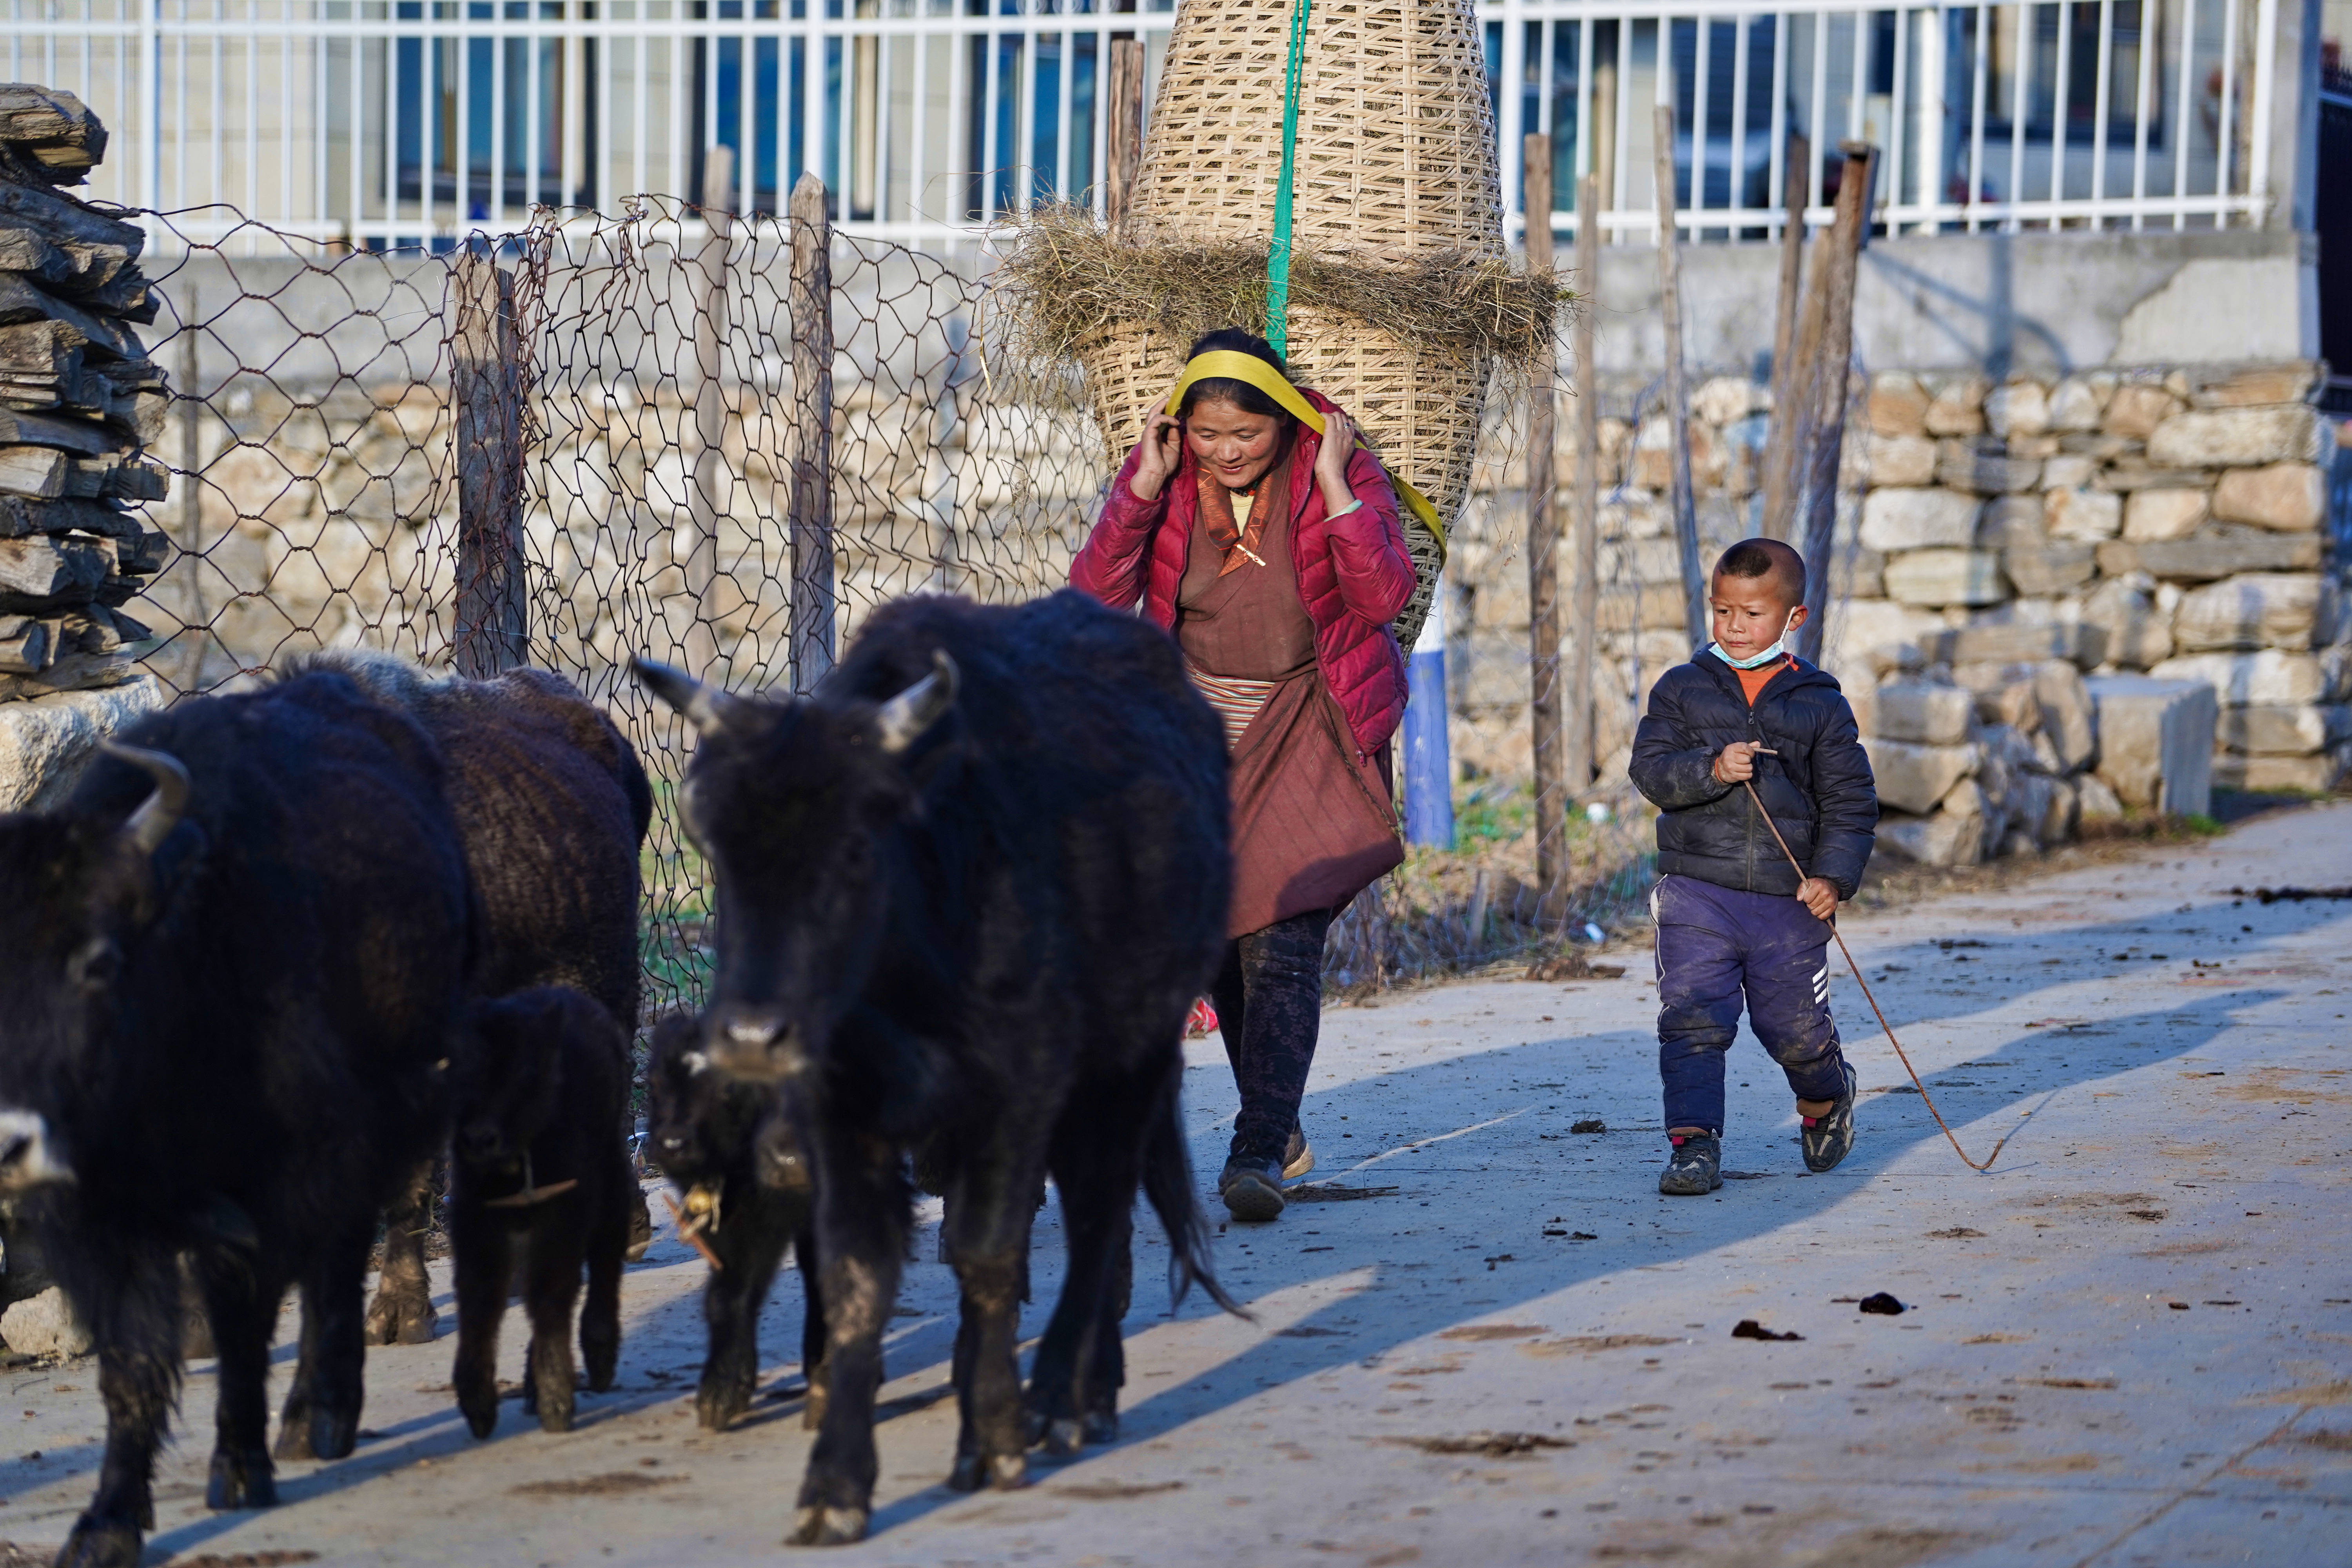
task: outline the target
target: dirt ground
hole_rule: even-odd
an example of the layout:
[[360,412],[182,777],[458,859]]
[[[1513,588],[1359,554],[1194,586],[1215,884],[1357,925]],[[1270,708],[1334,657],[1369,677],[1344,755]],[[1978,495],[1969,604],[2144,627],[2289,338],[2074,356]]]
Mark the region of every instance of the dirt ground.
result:
[[[963,1498],[942,1488],[955,1434],[946,1384],[954,1293],[927,1214],[892,1336],[874,1538],[824,1556],[842,1564],[1490,1563],[2121,1565],[2352,1563],[2352,1250],[2343,1226],[2352,1106],[2352,901],[2259,901],[2251,889],[2352,885],[2352,805],[2323,805],[2244,820],[2221,837],[2093,847],[2066,861],[1864,901],[1843,924],[1931,1092],[1972,1154],[2011,1140],[1990,1176],[1956,1161],[1847,976],[1832,991],[1866,1093],[1856,1154],[1828,1177],[1803,1173],[1786,1084],[1751,1040],[1734,1050],[1726,1186],[1710,1199],[1662,1199],[1651,971],[1635,948],[1623,978],[1564,984],[1480,979],[1331,1010],[1304,1119],[1322,1163],[1282,1221],[1218,1235],[1217,1267],[1255,1321],[1156,1298],[1166,1254],[1144,1222],[1122,1442],[1068,1464],[1036,1464],[1029,1489]],[[721,1436],[694,1426],[701,1266],[664,1227],[629,1283],[621,1386],[585,1400],[575,1433],[544,1436],[511,1405],[491,1442],[470,1441],[447,1394],[451,1342],[371,1352],[366,1439],[346,1462],[289,1468],[277,1510],[215,1517],[202,1506],[213,1393],[208,1363],[190,1368],[183,1444],[164,1458],[151,1561],[192,1563],[727,1564],[776,1560],[807,1446],[794,1398],[764,1398],[751,1423]],[[0,1535],[36,1555],[60,1540],[88,1493],[102,1429],[91,1363],[6,1374],[19,1436],[0,1470]],[[1187,1104],[1196,1166],[1214,1170],[1234,1103],[1219,1047],[1195,1041]],[[800,1300],[787,1278],[763,1322],[772,1381],[791,1373]],[[1053,1205],[1039,1217],[1036,1326],[1057,1282],[1061,1237]],[[1899,1316],[1858,1310],[1881,1290],[1907,1305]]]

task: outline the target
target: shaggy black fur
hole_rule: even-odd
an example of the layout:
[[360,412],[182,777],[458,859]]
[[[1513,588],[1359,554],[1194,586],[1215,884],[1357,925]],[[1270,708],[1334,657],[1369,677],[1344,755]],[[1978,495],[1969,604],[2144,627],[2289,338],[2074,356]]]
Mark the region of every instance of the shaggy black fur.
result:
[[787,1246],[793,1248],[805,1290],[801,1363],[809,1389],[803,1413],[807,1426],[817,1426],[824,1403],[823,1367],[826,1344],[810,1224],[814,1194],[807,1162],[773,1110],[772,1093],[709,1069],[698,1019],[673,1015],[656,1029],[647,1074],[648,1154],[686,1199],[705,1191],[718,1203],[717,1216],[699,1235],[717,1260],[706,1281],[705,1310],[709,1345],[696,1403],[701,1426],[720,1431],[749,1411],[759,1371],[758,1319]]
[[[650,788],[635,752],[607,717],[559,676],[522,668],[487,680],[431,674],[397,656],[371,650],[340,649],[296,655],[281,663],[281,675],[317,669],[345,673],[373,697],[413,716],[437,742],[446,759],[448,796],[464,837],[467,858],[483,912],[482,961],[477,994],[492,997],[539,985],[572,985],[602,1004],[624,1032],[636,1029],[641,971],[637,942],[639,849],[652,815]],[[372,1342],[427,1343],[436,1327],[422,1248],[438,1184],[428,1166],[418,1171],[386,1216],[385,1258],[368,1321]]]
[[151,1469],[179,1388],[181,1339],[179,1252],[190,1252],[218,1347],[217,1427],[208,1500],[221,1510],[275,1501],[265,1381],[277,1311],[289,1282],[302,1287],[301,1347],[282,1418],[279,1457],[339,1458],[352,1451],[362,1407],[362,1281],[379,1211],[443,1125],[442,1066],[464,1016],[476,916],[436,747],[419,727],[335,676],[320,674],[247,695],[187,700],[131,728],[125,741],[177,758],[192,781],[184,814],[148,855],[127,830],[156,781],[129,762],[101,757],[60,812],[0,819],[0,1188],[21,1191],[53,1267],[96,1336],[109,1434],[96,1492],[58,1559],[76,1568],[131,1568],[152,1521]]
[[[1139,1179],[1169,1229],[1177,1288],[1196,1278],[1214,1292],[1179,1118],[1181,1023],[1221,957],[1229,887],[1225,752],[1218,720],[1187,681],[1171,641],[1145,624],[1068,592],[1012,609],[935,597],[904,600],[878,611],[814,700],[733,700],[649,665],[639,674],[702,727],[680,804],[716,872],[718,961],[704,1049],[719,1069],[775,1086],[778,1108],[816,1170],[816,1239],[828,1332],[828,1405],[801,1495],[795,1540],[855,1540],[865,1532],[877,1464],[871,1428],[881,1346],[911,1217],[903,1152],[925,1141],[948,1185],[944,1240],[963,1294],[954,1365],[962,1424],[951,1486],[1020,1485],[1033,1422],[1064,1450],[1105,1429],[1119,1376],[1118,1280]],[[1064,1290],[1039,1347],[1025,1412],[1014,1357],[1034,1196],[1049,1169],[1062,1194],[1071,1252]],[[946,684],[911,693],[945,654],[960,675],[960,697],[941,707]]]
[[468,1037],[459,1048],[449,1089],[453,1104],[451,1235],[459,1325],[453,1384],[461,1410],[476,1437],[488,1437],[498,1419],[497,1342],[512,1275],[511,1242],[525,1247],[524,1300],[532,1331],[526,1360],[525,1406],[549,1433],[572,1429],[576,1375],[570,1341],[584,1263],[588,1286],[577,1329],[589,1388],[601,1393],[612,1386],[620,1343],[619,1291],[631,1200],[643,1205],[626,1154],[612,1137],[625,1107],[629,1079],[628,1041],[602,1005],[576,989],[538,987],[474,1008]]

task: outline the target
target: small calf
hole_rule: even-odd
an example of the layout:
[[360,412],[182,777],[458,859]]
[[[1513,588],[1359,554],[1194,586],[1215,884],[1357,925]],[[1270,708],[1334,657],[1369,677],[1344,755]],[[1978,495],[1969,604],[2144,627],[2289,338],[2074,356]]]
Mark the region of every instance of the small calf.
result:
[[451,1076],[455,1115],[450,1228],[459,1333],[453,1381],[461,1410],[476,1437],[488,1437],[498,1423],[497,1339],[512,1277],[509,1248],[519,1237],[525,1247],[524,1299],[531,1327],[524,1404],[549,1433],[569,1431],[573,1418],[575,1373],[570,1341],[584,1262],[588,1287],[578,1331],[590,1389],[602,1392],[613,1384],[619,1348],[619,1285],[628,1237],[629,1204],[642,1201],[619,1136],[630,1079],[627,1042],[605,1008],[577,990],[558,986],[530,989],[478,1006]]
[[814,1192],[807,1162],[773,1110],[773,1090],[712,1073],[699,1047],[699,1021],[674,1015],[656,1028],[648,1074],[649,1156],[684,1196],[676,1206],[681,1236],[697,1245],[712,1266],[704,1294],[709,1348],[698,1394],[698,1415],[704,1428],[722,1430],[750,1409],[759,1371],[757,1321],[788,1243],[794,1252],[806,1294],[801,1357],[809,1389],[803,1414],[807,1426],[816,1426],[824,1407],[823,1362],[826,1345],[811,1237]]

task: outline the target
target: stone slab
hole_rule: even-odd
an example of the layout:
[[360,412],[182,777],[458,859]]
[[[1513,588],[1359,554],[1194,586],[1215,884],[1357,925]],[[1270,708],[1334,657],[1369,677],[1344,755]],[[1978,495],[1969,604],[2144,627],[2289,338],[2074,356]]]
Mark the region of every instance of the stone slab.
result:
[[2337,617],[2337,596],[2332,581],[2317,574],[2249,573],[2206,584],[2183,595],[2175,611],[2172,631],[2177,647],[2185,652],[2273,647],[2304,651],[2331,640]]
[[2283,462],[2319,462],[2333,439],[2316,410],[2302,404],[2190,411],[2174,415],[2157,426],[2147,437],[2147,458],[2153,465],[2186,468],[2250,466]]
[[2096,772],[2126,805],[2173,815],[2205,815],[2210,810],[2211,759],[2219,707],[2213,688],[2202,682],[2128,676],[2093,677],[2086,684],[2096,710],[2099,749]]
[[1977,769],[1977,749],[1968,744],[1927,745],[1878,737],[1864,737],[1881,805],[1901,811],[1921,814],[1933,810],[1960,780]]
[[2247,754],[2297,756],[2314,754],[2352,739],[2352,707],[2340,704],[2303,704],[2295,705],[2261,705],[2222,709],[2217,736],[2222,750]]
[[52,807],[68,793],[100,742],[165,703],[167,695],[160,680],[143,674],[121,685],[16,701],[0,702],[0,812],[33,811]]
[[1889,556],[1883,572],[1887,595],[1905,604],[1926,606],[1979,606],[2000,603],[2011,595],[1996,552],[1961,549],[1920,549]]

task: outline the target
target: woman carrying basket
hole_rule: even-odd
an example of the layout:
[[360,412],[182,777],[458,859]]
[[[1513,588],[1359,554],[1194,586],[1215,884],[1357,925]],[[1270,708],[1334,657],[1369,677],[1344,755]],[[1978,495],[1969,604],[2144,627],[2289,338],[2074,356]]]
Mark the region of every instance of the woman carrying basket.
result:
[[1218,1192],[1235,1219],[1270,1221],[1286,1206],[1281,1184],[1313,1166],[1297,1115],[1318,1037],[1324,938],[1335,912],[1403,858],[1390,789],[1389,743],[1407,701],[1406,665],[1390,625],[1416,586],[1391,480],[1335,404],[1290,382],[1286,369],[1265,340],[1230,329],[1201,338],[1165,410],[1154,414],[1112,485],[1107,505],[1071,569],[1071,584],[1116,608],[1136,607],[1175,636],[1194,680],[1223,718],[1231,755],[1234,888],[1225,957],[1212,994],[1242,1102]]

